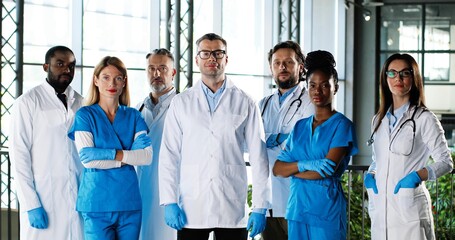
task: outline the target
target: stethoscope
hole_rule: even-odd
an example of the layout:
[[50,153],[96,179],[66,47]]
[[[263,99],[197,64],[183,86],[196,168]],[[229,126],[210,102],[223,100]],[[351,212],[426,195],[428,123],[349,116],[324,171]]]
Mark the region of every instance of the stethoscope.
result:
[[[303,102],[301,99],[305,91],[305,87],[302,87],[302,89],[298,97],[291,102],[286,111],[284,115],[283,122],[284,120],[284,119],[287,115],[294,104],[297,104],[297,107],[295,111],[287,123],[288,125],[298,111],[301,106]],[[274,95],[275,94],[271,94],[266,100],[263,108],[261,114],[261,116],[263,116],[268,105],[271,99]]]
[[[412,123],[413,135],[413,143],[414,141],[416,129],[416,124],[414,119],[417,111],[419,107],[415,107],[414,111],[410,119],[405,120],[404,122],[400,124],[399,128],[392,138],[392,139],[390,142],[389,150],[391,150],[391,146],[394,141],[396,137],[400,132],[404,125],[405,126],[408,122]],[[367,146],[371,146],[374,142],[374,141],[373,137],[376,131],[376,129],[370,136],[370,138],[366,141]],[[411,154],[413,146],[412,145],[411,151],[407,154],[402,154],[406,156],[407,156]],[[424,110],[425,112],[425,109]]]

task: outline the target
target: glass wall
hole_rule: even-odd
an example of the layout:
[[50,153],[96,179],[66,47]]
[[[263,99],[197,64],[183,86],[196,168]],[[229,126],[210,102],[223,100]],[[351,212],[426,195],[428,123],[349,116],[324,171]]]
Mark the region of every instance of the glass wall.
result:
[[[76,53],[78,70],[73,83],[73,87],[85,95],[91,82],[93,67],[106,55],[116,56],[123,60],[129,71],[130,88],[132,92],[132,104],[139,101],[146,95],[149,90],[146,79],[146,75],[143,71],[145,64],[145,56],[150,50],[150,29],[156,29],[156,34],[163,33],[167,25],[164,15],[165,1],[161,1],[161,21],[160,26],[150,26],[150,1],[145,0],[131,1],[124,0],[104,1],[85,0],[81,1],[57,0],[25,0],[24,45],[24,56],[25,68],[24,91],[42,83],[46,75],[40,66],[44,61],[45,52],[53,45],[67,45]],[[264,2],[259,0],[245,2],[240,0],[226,1],[216,4],[212,1],[204,1],[194,0],[194,40],[206,33],[213,32],[221,34],[228,42],[229,63],[227,69],[228,74],[256,99],[260,98],[264,95],[265,81],[270,81],[269,70],[264,68],[266,59],[266,53],[264,45],[264,28],[258,26],[264,25],[264,13],[256,9],[263,9]],[[242,11],[237,10],[238,6],[253,14],[246,14]],[[78,28],[78,23],[74,22],[80,19],[82,27]],[[198,72],[197,66],[194,64],[194,71]],[[165,42],[161,42],[159,46],[164,47]],[[75,8],[75,4],[83,5]]]
[[427,107],[433,111],[439,116],[446,131],[446,136],[453,145],[452,132],[455,127],[453,123],[455,119],[455,4],[420,4],[416,5],[395,5],[385,6],[381,8],[381,33],[380,37],[381,65],[387,57],[396,52],[408,53],[412,55],[417,61],[424,79],[426,102]]

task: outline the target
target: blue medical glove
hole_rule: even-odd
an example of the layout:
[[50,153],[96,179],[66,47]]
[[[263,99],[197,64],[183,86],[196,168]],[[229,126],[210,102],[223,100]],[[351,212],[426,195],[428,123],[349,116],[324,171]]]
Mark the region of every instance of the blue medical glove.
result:
[[46,229],[48,226],[48,219],[47,214],[44,209],[43,207],[39,207],[28,211],[28,218],[31,226],[38,229]]
[[336,166],[336,163],[326,158],[322,159],[310,160],[302,160],[297,162],[298,166],[299,172],[310,171],[315,171],[319,173],[322,177],[331,176],[334,172],[334,166]]
[[277,135],[279,134],[271,134],[267,140],[266,143],[266,147],[268,148],[272,148],[279,145],[279,143],[277,141]]
[[266,147],[268,148],[272,148],[277,146],[284,142],[287,138],[289,134],[286,134],[281,133],[277,134],[271,134],[267,140],[266,143]]
[[375,175],[371,173],[367,173],[364,178],[364,185],[366,189],[372,188],[373,192],[376,194],[378,194],[378,191],[375,178]]
[[289,134],[279,133],[278,136],[278,140],[277,138],[278,144],[284,143],[283,142],[288,138]]
[[252,212],[248,219],[247,230],[250,231],[251,231],[249,236],[253,238],[258,234],[264,231],[266,223],[266,215],[261,213],[256,212]]
[[181,230],[186,223],[187,222],[185,213],[183,211],[176,203],[172,203],[165,206],[165,221],[168,226],[177,230]]
[[151,142],[151,138],[147,135],[145,133],[140,135],[134,140],[134,141],[131,147],[131,150],[134,150],[143,149],[149,146],[150,146]]
[[412,172],[400,180],[397,184],[394,191],[394,194],[398,193],[399,189],[402,188],[416,188],[421,182],[422,181],[420,177],[417,173],[418,172],[414,171]]
[[114,149],[106,149],[90,147],[85,147],[80,150],[79,155],[81,162],[84,163],[84,164],[94,160],[114,160],[116,155],[116,150]]

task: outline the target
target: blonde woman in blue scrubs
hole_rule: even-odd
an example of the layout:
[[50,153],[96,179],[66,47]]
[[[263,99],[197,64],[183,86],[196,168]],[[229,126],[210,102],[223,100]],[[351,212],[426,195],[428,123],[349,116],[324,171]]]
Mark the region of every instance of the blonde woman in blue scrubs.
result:
[[115,57],[107,56],[95,67],[93,79],[86,101],[87,106],[81,108],[76,114],[74,124],[69,133],[69,137],[75,141],[81,161],[85,168],[83,173],[81,185],[79,189],[76,210],[81,212],[84,222],[84,235],[86,240],[93,239],[126,239],[138,239],[141,225],[141,213],[142,205],[136,172],[133,166],[151,164],[152,158],[151,139],[146,135],[148,128],[139,111],[129,107],[129,95],[126,68],[121,60]]
[[297,122],[287,141],[286,147],[279,155],[273,169],[274,176],[291,177],[290,195],[286,212],[286,218],[288,222],[289,239],[316,239],[321,240],[328,239],[339,240],[346,239],[347,223],[346,202],[340,181],[341,176],[347,167],[351,156],[358,152],[353,122],[334,109],[333,99],[338,89],[338,81],[334,58],[330,52],[320,50],[308,53],[305,63],[307,70],[307,81],[310,98],[315,107],[315,114]]

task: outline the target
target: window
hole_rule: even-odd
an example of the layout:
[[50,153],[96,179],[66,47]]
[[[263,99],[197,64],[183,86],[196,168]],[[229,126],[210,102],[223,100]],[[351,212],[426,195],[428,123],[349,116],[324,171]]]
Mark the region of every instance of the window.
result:
[[[427,106],[432,110],[436,112],[455,112],[455,106],[455,67],[455,28],[453,11],[455,11],[455,4],[420,4],[418,5],[393,5],[381,7],[381,33],[380,38],[381,64],[385,61],[387,57],[396,52],[409,53],[415,58],[421,68],[421,72],[424,78],[426,101]],[[445,96],[443,99],[439,96]]]
[[455,143],[453,138],[455,134],[453,119],[455,119],[455,43],[455,16],[453,13],[455,10],[455,4],[419,4],[417,5],[393,5],[381,7],[381,28],[380,39],[381,64],[385,61],[387,57],[396,52],[405,52],[411,54],[417,61],[424,79],[424,87],[427,107],[439,116],[450,146]]

